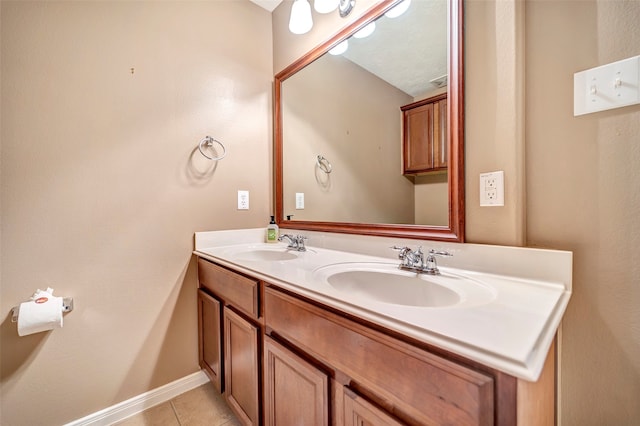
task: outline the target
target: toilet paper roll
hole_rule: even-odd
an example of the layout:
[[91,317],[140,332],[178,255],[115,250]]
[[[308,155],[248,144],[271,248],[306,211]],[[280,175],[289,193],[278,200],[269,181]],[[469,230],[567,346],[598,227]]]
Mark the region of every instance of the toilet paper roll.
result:
[[23,336],[57,328],[62,328],[63,324],[63,317],[62,313],[63,305],[63,298],[53,296],[52,291],[43,291],[39,290],[32,296],[32,300],[20,304],[19,308],[17,329],[19,336]]

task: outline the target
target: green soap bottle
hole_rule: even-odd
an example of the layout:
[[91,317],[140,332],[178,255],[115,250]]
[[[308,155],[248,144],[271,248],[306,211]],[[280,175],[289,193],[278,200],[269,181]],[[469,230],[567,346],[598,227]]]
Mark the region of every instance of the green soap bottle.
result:
[[278,237],[279,229],[276,223],[275,222],[274,216],[271,216],[271,220],[268,226],[267,225],[266,236],[266,242],[269,243],[275,243],[278,241]]

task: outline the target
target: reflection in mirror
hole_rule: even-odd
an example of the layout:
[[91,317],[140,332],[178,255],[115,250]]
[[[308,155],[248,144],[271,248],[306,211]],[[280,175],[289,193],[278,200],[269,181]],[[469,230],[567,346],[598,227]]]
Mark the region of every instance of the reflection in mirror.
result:
[[[448,28],[454,45],[458,46],[459,13],[456,1],[451,13],[453,25],[447,25],[448,0],[414,1],[403,15],[391,18],[383,14],[393,7],[394,1],[383,2],[337,36],[276,76],[276,213],[282,227],[428,238],[462,241],[461,158],[460,105],[461,101],[460,50],[447,44]],[[445,93],[449,100],[449,124],[445,107],[443,114],[442,151],[448,153],[448,167],[403,174],[403,121],[401,107]],[[345,51],[334,54],[324,53],[335,46],[345,47],[344,39],[348,45]],[[374,27],[373,32],[362,38],[362,33]],[[295,215],[291,221],[282,221],[288,215]],[[429,125],[427,131],[434,132],[433,125]]]

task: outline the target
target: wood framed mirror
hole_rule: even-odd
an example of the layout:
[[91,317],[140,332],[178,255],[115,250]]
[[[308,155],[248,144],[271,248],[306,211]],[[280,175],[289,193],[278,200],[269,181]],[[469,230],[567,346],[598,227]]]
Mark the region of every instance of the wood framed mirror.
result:
[[[379,74],[360,77],[353,81],[345,81],[349,71],[344,68],[339,73],[329,72],[324,64],[329,51],[347,39],[354,45],[358,43],[352,36],[373,22],[380,28],[386,13],[399,4],[399,0],[385,0],[373,7],[360,18],[274,76],[274,138],[275,214],[281,228],[460,242],[464,240],[464,103],[463,38],[463,0],[442,0],[446,53],[445,66],[446,94],[446,140],[447,162],[446,171],[413,176],[402,175],[403,117],[400,104],[384,101],[379,108],[382,112],[370,110],[368,97],[388,99],[371,90]],[[445,220],[439,221],[416,221],[417,204],[430,206],[440,201],[430,195],[417,200],[418,183],[423,186],[426,178],[426,185],[437,186],[436,182],[446,183],[443,199]],[[385,54],[376,62],[393,64],[422,73],[423,67]],[[413,45],[416,30],[403,23],[406,31],[394,44]],[[352,58],[339,60],[338,66],[368,69]],[[392,199],[407,189],[412,192],[406,205]],[[406,104],[418,103],[428,95],[409,93]],[[384,168],[391,168],[393,176],[376,182]],[[312,83],[300,83],[303,75],[316,75]],[[331,100],[322,99],[327,92],[338,92],[338,98]],[[385,216],[376,215],[390,206],[397,210]],[[360,159],[360,164],[348,163],[345,157]],[[386,183],[392,180],[405,189],[397,189]],[[348,92],[362,85],[360,94],[355,95]],[[370,51],[361,56],[370,57],[376,56]],[[413,5],[430,3],[413,0]],[[425,22],[419,27],[436,27]],[[391,124],[383,126],[381,116]],[[356,100],[362,100],[362,105],[350,103]],[[324,115],[327,121],[314,121]],[[368,153],[375,153],[378,157],[368,158]],[[357,147],[356,140],[367,145]],[[322,138],[324,145],[314,143]],[[412,55],[419,59],[425,55]]]

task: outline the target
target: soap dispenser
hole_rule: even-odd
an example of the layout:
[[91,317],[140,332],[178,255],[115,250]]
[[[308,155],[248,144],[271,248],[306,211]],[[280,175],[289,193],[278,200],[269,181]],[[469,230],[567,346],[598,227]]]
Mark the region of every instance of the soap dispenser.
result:
[[279,229],[276,223],[275,222],[274,216],[271,216],[271,220],[268,226],[267,225],[266,242],[269,243],[276,243],[278,240]]

